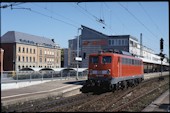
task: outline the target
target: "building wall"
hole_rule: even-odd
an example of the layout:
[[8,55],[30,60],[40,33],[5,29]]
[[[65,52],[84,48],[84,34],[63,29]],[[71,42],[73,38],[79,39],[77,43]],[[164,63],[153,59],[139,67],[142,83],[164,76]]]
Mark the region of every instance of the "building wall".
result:
[[38,63],[37,58],[37,53],[38,51],[37,46],[28,45],[24,44],[16,44],[16,70],[17,70],[28,67],[37,67]]
[[[69,43],[68,42],[69,51],[69,55],[70,57],[68,62],[70,62],[70,67],[75,68],[77,67],[77,61],[75,61],[75,57],[77,57],[77,37],[74,39],[72,39],[68,41]],[[79,56],[81,56],[81,46],[82,48],[81,43],[81,39],[79,36]],[[81,67],[80,64],[81,66],[81,62],[79,62],[79,67]]]
[[1,47],[0,58],[0,72],[4,71],[3,70],[3,59],[4,55],[4,51]]
[[14,63],[15,63],[14,55],[14,51],[13,51],[15,44],[7,43],[4,44],[2,43],[1,42],[1,46],[4,51],[4,61],[3,59],[4,63],[3,61],[3,67],[4,71],[9,71],[16,70],[13,68],[15,68],[13,64]]
[[19,69],[26,68],[32,68],[36,67],[47,68],[60,68],[61,66],[61,50],[59,46],[60,45],[55,44],[54,40],[53,40],[46,38],[32,35],[19,32],[11,31],[10,31],[1,37],[2,40],[1,45],[2,49],[4,49],[4,66],[3,66],[5,71],[11,71],[13,70],[18,71]]
[[102,46],[106,46],[107,42],[104,40],[99,39],[91,40],[87,40],[83,39],[82,48],[81,52],[83,60],[82,61],[82,65],[80,66],[84,67],[88,67],[89,56],[88,58],[89,54],[94,53],[98,53],[98,51],[102,50]]
[[[139,44],[138,39],[130,35],[117,35],[109,36],[101,33],[92,29],[83,26],[82,32],[80,36],[80,48],[79,46],[80,51],[80,55],[82,58],[83,59],[80,65],[80,67],[87,68],[89,59],[88,58],[89,54],[94,53],[99,53],[97,52],[104,49],[108,50],[109,49],[115,49],[125,51],[130,53],[137,57],[146,58],[148,62],[152,61],[155,62],[160,61],[160,57],[154,54],[154,51],[151,49]],[[73,61],[76,56],[77,49],[75,49],[77,46],[76,39],[71,39],[73,40],[69,40],[69,47],[71,52],[70,54],[71,60],[70,60],[72,65],[70,65],[76,67],[77,63],[77,62]],[[141,56],[141,46],[142,48],[142,57]],[[164,61],[167,61],[167,59],[164,59]]]
[[63,48],[64,54],[64,67],[70,67],[70,49],[69,48],[67,49],[66,47],[64,50]]
[[16,44],[17,53],[16,54],[17,58],[16,59],[16,69],[18,70],[22,68],[32,67],[47,68],[57,68],[61,67],[61,63],[60,65],[61,60],[60,55],[61,57],[61,51],[59,49],[53,48],[47,48],[40,46],[41,47],[37,46],[21,44]]

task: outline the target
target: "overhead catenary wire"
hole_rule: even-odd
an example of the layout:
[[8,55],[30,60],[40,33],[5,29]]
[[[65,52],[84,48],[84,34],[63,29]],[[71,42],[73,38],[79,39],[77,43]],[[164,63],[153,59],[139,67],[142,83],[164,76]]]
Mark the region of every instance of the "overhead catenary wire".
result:
[[1,8],[6,8],[19,5],[24,3],[26,2],[19,2],[21,3],[13,2],[15,3],[8,4],[1,6],[0,7]]
[[[161,36],[162,35],[164,37],[165,37],[163,33],[161,31],[158,26],[149,14],[145,9],[143,5],[139,2],[138,3],[143,10],[150,20],[155,26],[157,29],[157,30]],[[165,45],[167,46],[166,43]]]
[[[118,19],[117,20],[122,24],[122,28],[123,26],[126,30],[127,31],[128,31],[127,27],[125,25],[121,20],[119,17],[120,16],[116,16],[114,17]],[[112,12],[114,11],[104,2],[105,7],[107,7],[109,11],[113,11]]]
[[122,7],[133,17],[140,23],[143,27],[155,37],[160,38],[152,32],[146,25],[142,22],[132,13],[124,6],[120,3],[117,3]]
[[151,17],[148,13],[140,2],[137,3],[141,6],[141,7],[145,13],[149,18],[151,21],[156,27],[158,31],[161,35],[165,37],[161,31],[158,26]]
[[52,19],[66,24],[76,28],[80,28],[79,27],[70,23],[64,21],[56,18],[52,16],[47,15],[37,11],[30,8],[25,8],[20,6],[16,6],[19,7],[32,12],[38,14]]
[[60,14],[55,12],[56,11],[53,11],[47,8],[48,7],[43,7],[37,4],[32,4],[43,9],[49,12],[61,17],[66,19],[70,21],[79,25],[81,25],[81,24],[71,19]]
[[90,15],[94,18],[96,18],[94,19],[100,23],[105,24],[103,25],[107,26],[101,18],[100,19],[91,13],[87,10],[83,8],[83,7],[78,4],[80,3],[77,3],[77,7],[78,5],[79,7],[80,8],[86,12],[86,13]]
[[[159,38],[161,38],[156,35],[144,24],[132,13],[124,6],[120,3],[118,3],[121,7],[125,9],[129,14],[141,24],[146,30],[154,36],[154,38],[158,38],[159,40]],[[150,37],[149,36],[149,38],[150,38]],[[157,40],[157,39],[156,39],[156,40]]]

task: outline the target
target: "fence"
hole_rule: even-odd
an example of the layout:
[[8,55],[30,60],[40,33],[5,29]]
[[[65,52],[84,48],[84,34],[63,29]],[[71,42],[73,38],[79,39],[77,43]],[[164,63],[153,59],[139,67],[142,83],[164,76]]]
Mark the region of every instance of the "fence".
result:
[[[64,71],[58,71],[60,72],[54,71],[5,71],[1,72],[1,83],[6,83],[17,82],[28,81],[32,82],[30,81],[40,81],[47,80],[62,79],[60,80],[65,79],[76,78],[76,71],[74,70],[68,70]],[[87,78],[88,71],[86,70],[87,71],[80,72],[79,71],[78,76],[81,80],[83,78]]]

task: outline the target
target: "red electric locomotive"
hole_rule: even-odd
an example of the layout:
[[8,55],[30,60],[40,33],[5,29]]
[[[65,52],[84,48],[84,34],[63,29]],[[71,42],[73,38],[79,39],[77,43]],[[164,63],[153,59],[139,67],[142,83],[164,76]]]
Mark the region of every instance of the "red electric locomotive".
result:
[[89,55],[89,68],[88,79],[84,85],[82,87],[87,89],[91,87],[99,87],[104,88],[110,90],[114,90],[122,88],[123,89],[129,87],[127,86],[132,86],[137,84],[141,82],[142,81],[144,77],[143,68],[143,64],[142,60],[131,55],[127,52],[121,51],[117,52],[115,50],[111,51],[105,51],[107,52],[102,51],[98,53]]

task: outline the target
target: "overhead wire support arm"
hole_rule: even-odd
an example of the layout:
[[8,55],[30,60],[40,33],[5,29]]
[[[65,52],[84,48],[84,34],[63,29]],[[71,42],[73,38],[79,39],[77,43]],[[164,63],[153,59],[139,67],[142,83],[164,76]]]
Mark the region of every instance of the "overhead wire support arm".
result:
[[26,2],[22,2],[20,3],[15,3],[7,5],[8,4],[1,6],[0,7],[1,8],[6,8],[19,5],[24,3]]
[[30,10],[31,12],[31,8],[23,8],[25,7],[17,8],[13,8],[11,5],[11,10],[14,9],[23,9]]
[[105,25],[106,25],[104,19],[99,18],[92,14],[88,11],[79,5],[80,2],[77,2],[77,5],[82,9],[85,11],[87,12],[85,13],[87,13],[93,17],[94,17],[96,21]]

